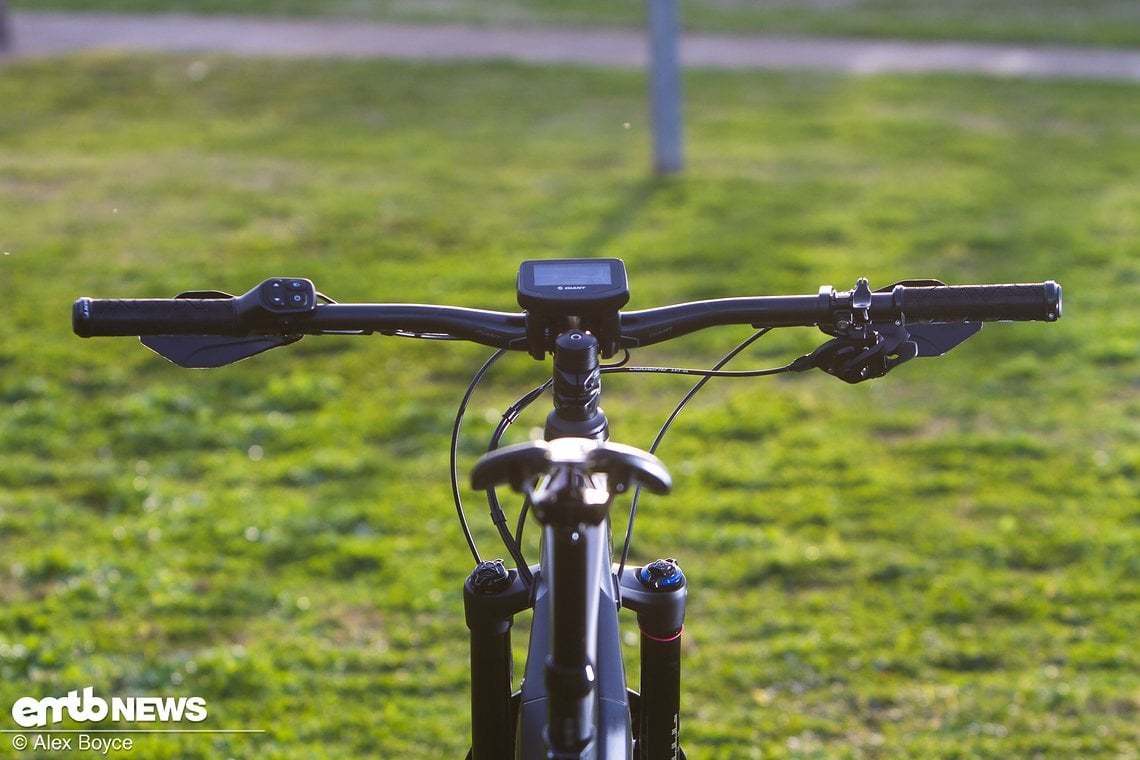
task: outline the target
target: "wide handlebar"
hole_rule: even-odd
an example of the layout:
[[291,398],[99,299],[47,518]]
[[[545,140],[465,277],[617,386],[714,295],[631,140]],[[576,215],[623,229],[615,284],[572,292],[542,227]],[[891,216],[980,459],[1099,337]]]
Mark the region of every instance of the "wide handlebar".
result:
[[[271,278],[238,298],[217,292],[185,294],[175,299],[78,299],[73,308],[73,329],[80,337],[173,335],[276,336],[350,332],[457,338],[499,348],[527,350],[526,321],[523,314],[444,306],[409,304],[347,304],[321,303],[310,282],[299,278]],[[899,284],[873,293],[862,279],[854,289],[842,292],[825,285],[816,295],[768,296],[700,301],[620,313],[620,347],[632,348],[661,342],[708,327],[743,323],[758,327],[814,326],[843,330],[852,324],[985,322],[990,321],[1056,321],[1062,314],[1062,287],[1055,282],[985,285]]]

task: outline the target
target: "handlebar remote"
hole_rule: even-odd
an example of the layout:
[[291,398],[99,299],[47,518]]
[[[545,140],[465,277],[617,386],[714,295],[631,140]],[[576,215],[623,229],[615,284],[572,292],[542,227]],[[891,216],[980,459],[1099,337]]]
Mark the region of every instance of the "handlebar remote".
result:
[[272,312],[284,314],[305,313],[311,310],[316,302],[316,288],[310,280],[303,278],[272,278],[262,283],[258,289],[261,299],[261,305]]

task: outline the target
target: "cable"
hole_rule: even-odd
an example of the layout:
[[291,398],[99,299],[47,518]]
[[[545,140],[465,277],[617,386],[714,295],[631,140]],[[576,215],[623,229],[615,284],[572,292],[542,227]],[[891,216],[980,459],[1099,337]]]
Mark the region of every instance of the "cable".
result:
[[[488,505],[493,522],[498,529],[506,549],[516,561],[518,572],[528,586],[534,579],[521,549],[525,525],[531,506],[529,498],[524,500],[518,516],[514,536],[505,531],[506,518],[496,491],[492,489],[487,492]],[[503,437],[508,429],[526,409],[552,387],[554,379],[549,379],[524,395],[506,410],[491,437],[488,447],[488,452],[497,449]],[[631,353],[625,349],[622,359],[602,367],[603,370],[615,370],[627,364],[631,358]]]
[[450,341],[460,341],[465,339],[448,333],[421,333],[402,330],[393,330],[391,331],[382,331],[381,334],[392,337],[396,337],[423,340]]
[[525,497],[516,524],[516,532],[514,538],[515,543],[521,546],[525,524],[525,520],[528,515],[532,505],[529,497]]
[[623,356],[621,359],[609,364],[603,364],[599,366],[602,372],[610,371],[614,371],[627,365],[632,360],[632,355],[629,349],[623,349]]
[[459,436],[463,420],[470,400],[476,388],[491,367],[506,353],[507,349],[499,349],[488,359],[474,376],[465,393],[458,408],[452,432],[450,455],[451,485],[453,498],[461,528],[476,564],[482,561],[469,525],[465,516],[459,484],[457,463]]
[[[701,389],[714,377],[752,377],[772,375],[791,371],[791,364],[776,368],[751,371],[734,371],[722,372],[721,368],[774,328],[765,328],[758,331],[742,342],[728,353],[709,370],[693,370],[641,367],[623,367],[615,371],[628,372],[659,372],[688,375],[697,375],[701,377],[680,401],[660,429],[648,452],[655,453],[659,447],[664,437],[682,410]],[[640,486],[635,491],[631,500],[627,529],[617,574],[618,580],[622,577],[627,562],[632,540],[634,521],[641,491]]]
[[[533,582],[533,576],[521,548],[523,527],[529,508],[529,500],[525,500],[518,519],[516,533],[513,537],[507,527],[506,517],[495,489],[488,489],[487,494],[488,505],[492,521],[499,533],[504,546],[516,563],[516,567],[523,582],[528,586]],[[527,393],[505,411],[489,442],[488,451],[497,449],[502,438],[506,431],[524,410],[552,386],[553,380],[549,380]]]
[[[795,363],[775,368],[741,371],[722,371],[725,365],[773,328],[767,328],[758,331],[737,346],[708,370],[661,367],[628,366],[632,354],[627,350],[619,361],[600,367],[602,373],[675,374],[700,378],[681,400],[660,429],[649,450],[655,453],[672,424],[691,399],[713,378],[738,378],[768,376],[792,371]],[[459,433],[473,393],[489,370],[508,350],[500,349],[487,360],[474,376],[460,403],[453,428],[451,444],[451,480],[452,492],[460,525],[476,563],[482,562],[464,510],[458,480],[458,449]],[[529,500],[524,500],[513,536],[507,525],[507,519],[495,489],[488,489],[487,497],[490,516],[507,551],[515,562],[521,579],[529,586],[534,580],[521,549],[525,522],[530,510]],[[497,449],[505,433],[524,411],[552,386],[554,380],[548,380],[526,393],[504,411],[489,441],[488,452]],[[626,535],[618,571],[618,579],[623,574],[631,546],[634,521],[641,491],[638,487],[632,498]],[[447,340],[445,336],[432,336]]]
[[734,371],[721,371],[714,369],[707,370],[663,367],[657,367],[621,366],[613,368],[603,368],[603,373],[622,373],[671,374],[702,377],[706,380],[714,378],[746,378],[766,376],[792,371],[792,364],[779,367],[756,370]]

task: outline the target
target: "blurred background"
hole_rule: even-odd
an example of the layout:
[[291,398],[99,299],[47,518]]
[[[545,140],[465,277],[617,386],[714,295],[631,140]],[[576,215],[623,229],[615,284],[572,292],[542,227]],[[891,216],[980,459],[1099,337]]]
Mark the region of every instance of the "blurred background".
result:
[[[1135,758],[1140,740],[1140,661],[1133,634],[1140,607],[1140,316],[1140,99],[1136,83],[1069,77],[1001,78],[947,71],[920,74],[688,69],[683,73],[685,169],[667,177],[652,172],[647,73],[641,67],[117,51],[104,48],[0,62],[0,278],[7,294],[0,337],[0,706],[92,686],[100,696],[203,696],[210,729],[265,729],[264,735],[137,736],[135,753],[146,758],[461,757],[467,747],[467,653],[460,590],[471,563],[455,520],[447,482],[447,443],[460,394],[489,351],[478,347],[352,337],[314,338],[223,370],[176,369],[129,339],[77,339],[69,331],[76,297],[166,297],[193,288],[243,292],[267,276],[307,276],[335,300],[430,302],[513,310],[517,261],[554,256],[619,256],[628,264],[634,309],[694,298],[789,293],[932,276],[952,284],[1057,280],[1065,287],[1065,318],[1056,324],[993,324],[945,358],[911,363],[878,381],[850,387],[824,375],[716,382],[682,415],[659,452],[678,480],[673,496],[643,501],[632,560],[678,557],[691,582],[681,735],[690,758]],[[730,2],[681,2],[682,26],[691,32],[1064,45],[1132,52],[1140,43],[1140,8],[1129,2]],[[643,2],[261,0],[242,3],[242,14],[525,28],[643,29]],[[688,385],[678,378],[613,378],[605,386],[614,440],[644,448]],[[474,398],[459,465],[471,466],[505,407],[544,378],[545,365],[523,356],[505,359]],[[30,0],[8,3],[16,51],[22,13],[106,12],[215,14],[234,10],[213,0]],[[749,333],[728,329],[639,353],[637,363],[708,366]],[[736,368],[777,366],[823,341],[807,329],[766,339],[736,361]],[[476,494],[466,494],[482,551],[494,557],[493,533]],[[522,440],[544,415],[536,410],[511,433]],[[525,649],[526,617],[518,620],[517,655]],[[637,646],[629,645],[630,679],[636,685]]]

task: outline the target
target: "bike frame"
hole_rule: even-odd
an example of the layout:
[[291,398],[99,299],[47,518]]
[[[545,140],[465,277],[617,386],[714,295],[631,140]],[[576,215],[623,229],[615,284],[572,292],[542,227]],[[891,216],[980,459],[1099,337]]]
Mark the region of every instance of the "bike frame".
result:
[[[500,562],[481,563],[465,582],[465,607],[471,642],[472,758],[595,758],[599,760],[675,760],[684,756],[679,746],[680,642],[687,586],[677,565],[661,561],[651,569],[637,567],[619,575],[619,568],[611,563],[610,497],[604,475],[571,469],[547,476],[537,490],[550,496],[534,513],[542,528],[541,558],[528,589],[516,570],[507,571]],[[554,361],[555,407],[547,421],[546,438],[579,438],[585,434],[603,443],[608,437],[608,422],[598,403],[601,391],[597,341],[583,333],[569,332],[558,338]],[[624,605],[636,611],[641,629],[642,693],[652,695],[648,700],[627,689],[617,609]],[[514,614],[533,609],[531,635],[522,687],[517,694],[511,693],[513,657],[510,636]]]

